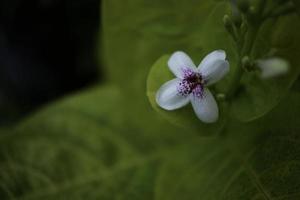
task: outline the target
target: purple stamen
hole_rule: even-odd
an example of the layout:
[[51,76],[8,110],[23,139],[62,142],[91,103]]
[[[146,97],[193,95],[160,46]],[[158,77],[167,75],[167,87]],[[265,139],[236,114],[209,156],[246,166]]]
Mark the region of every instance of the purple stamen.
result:
[[193,76],[194,74],[195,76],[195,73],[192,69],[188,68],[182,68],[184,78],[188,78]]
[[203,97],[203,93],[205,81],[203,77],[200,73],[196,72],[189,68],[184,68],[182,69],[183,73],[183,77],[182,81],[179,84],[177,89],[179,94],[183,96],[187,96],[192,93],[195,97],[201,98]]

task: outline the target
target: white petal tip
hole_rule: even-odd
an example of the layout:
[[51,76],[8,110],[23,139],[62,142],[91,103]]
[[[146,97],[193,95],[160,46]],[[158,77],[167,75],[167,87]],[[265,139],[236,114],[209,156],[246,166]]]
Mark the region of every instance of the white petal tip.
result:
[[203,122],[209,124],[216,123],[218,121],[218,117],[213,119],[207,120],[199,119]]
[[197,118],[203,122],[204,123],[210,124],[215,123],[218,121],[219,117],[218,110],[217,113],[215,113],[211,115],[208,114],[204,116],[201,116],[197,115]]
[[227,54],[226,56],[226,52],[224,50],[218,49],[220,50],[215,50],[214,53],[219,55],[220,57],[218,58],[223,58],[225,61]]
[[213,123],[217,121],[219,117],[219,112],[217,103],[215,100],[215,99],[208,89],[205,89],[202,98],[198,98],[193,96],[191,98],[191,102],[196,115],[202,122],[207,123]]
[[210,85],[215,83],[221,80],[230,70],[230,66],[228,61],[226,60],[216,60],[207,65],[206,65],[201,68],[200,69],[200,73],[202,73],[207,79],[207,85]]
[[261,75],[259,76],[263,79],[265,79],[277,77],[283,75],[287,73],[289,69],[289,64],[286,60],[279,58],[274,57],[276,58],[271,58],[263,60],[258,60],[257,62],[257,66],[261,71]]
[[170,70],[172,71],[175,76],[179,78],[183,78],[183,69],[189,68],[193,70],[196,70],[196,66],[195,65],[191,59],[185,52],[181,51],[176,51],[176,52],[172,54],[168,61],[168,65]]

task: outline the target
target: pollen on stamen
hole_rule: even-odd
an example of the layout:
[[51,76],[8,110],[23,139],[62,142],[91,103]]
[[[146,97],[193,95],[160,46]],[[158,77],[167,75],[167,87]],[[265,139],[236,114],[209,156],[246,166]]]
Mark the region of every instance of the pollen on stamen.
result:
[[201,86],[200,84],[196,86],[192,92],[195,97],[202,98],[203,97],[203,93],[204,89],[202,84]]
[[192,93],[195,97],[202,98],[203,96],[204,84],[204,80],[201,74],[192,70],[193,69],[185,68],[184,68],[182,69],[183,73],[183,79],[179,84],[177,88],[179,94],[186,97]]
[[183,96],[187,96],[192,92],[192,88],[190,84],[187,80],[183,79],[179,84],[177,88],[179,94]]
[[182,68],[183,73],[183,77],[186,78],[187,78],[191,77],[195,75],[195,73],[192,69],[188,68]]

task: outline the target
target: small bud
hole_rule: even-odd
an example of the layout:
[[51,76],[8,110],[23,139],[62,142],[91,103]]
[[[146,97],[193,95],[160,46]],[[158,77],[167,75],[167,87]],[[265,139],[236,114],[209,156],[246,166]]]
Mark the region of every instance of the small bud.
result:
[[250,6],[249,11],[251,14],[255,14],[256,10],[254,6]]
[[261,78],[265,79],[279,76],[284,74],[288,72],[289,68],[289,63],[285,60],[281,58],[275,57],[271,58],[270,58],[263,60],[259,60],[256,62],[257,66],[261,71]]
[[230,34],[235,42],[236,41],[238,40],[238,33],[237,33],[235,25],[232,20],[228,15],[224,15],[223,19],[224,25],[226,29]]
[[223,20],[224,25],[227,29],[227,27],[230,28],[231,28],[232,24],[232,20],[231,19],[228,15],[224,15]]
[[232,35],[234,35],[233,24],[232,20],[231,19],[228,15],[224,15],[223,20],[224,25],[227,31]]
[[248,56],[246,56],[242,58],[242,65],[245,70],[249,71],[253,71],[253,64]]

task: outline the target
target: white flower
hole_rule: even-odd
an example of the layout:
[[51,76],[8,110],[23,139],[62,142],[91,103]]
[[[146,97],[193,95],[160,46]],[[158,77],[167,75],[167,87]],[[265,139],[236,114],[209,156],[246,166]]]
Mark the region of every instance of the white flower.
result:
[[191,102],[193,108],[198,118],[202,121],[208,123],[212,123],[218,121],[219,111],[216,101],[207,87],[215,83],[224,77],[229,71],[229,64],[226,60],[226,53],[222,50],[216,50],[206,56],[197,68],[189,56],[183,52],[179,51],[174,53],[170,58],[168,62],[169,69],[173,72],[176,78],[163,84],[156,94],[156,101],[159,106],[166,110],[173,110],[181,108]]
[[261,71],[261,78],[265,79],[279,76],[288,72],[289,67],[289,63],[285,60],[277,57],[272,57],[274,58],[270,58],[262,60],[258,60],[257,62],[257,66]]

